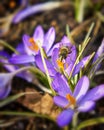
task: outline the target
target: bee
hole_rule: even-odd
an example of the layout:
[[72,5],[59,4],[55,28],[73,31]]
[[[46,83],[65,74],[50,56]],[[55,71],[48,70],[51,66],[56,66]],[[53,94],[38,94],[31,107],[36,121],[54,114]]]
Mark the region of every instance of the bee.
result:
[[70,54],[72,52],[70,47],[66,46],[62,46],[59,51],[59,57],[61,61],[64,59],[66,59],[68,54]]

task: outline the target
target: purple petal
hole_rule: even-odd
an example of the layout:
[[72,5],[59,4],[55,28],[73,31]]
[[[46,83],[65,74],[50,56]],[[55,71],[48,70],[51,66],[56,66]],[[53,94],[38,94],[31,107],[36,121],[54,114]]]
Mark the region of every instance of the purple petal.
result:
[[83,112],[92,111],[90,110],[94,109],[95,105],[95,102],[91,101],[85,101],[87,102],[83,102],[79,104],[78,111]]
[[47,55],[51,57],[53,53],[53,51],[55,48],[59,48],[59,44],[57,42],[49,51]]
[[70,89],[70,87],[67,82],[65,78],[63,77],[62,77],[58,72],[55,76],[53,81],[52,84],[53,89],[58,92],[59,95],[62,96],[66,98],[66,96],[67,94],[71,94],[72,96],[72,93]]
[[75,76],[75,74],[79,73],[80,69],[84,67],[90,58],[90,54],[89,56],[84,57],[75,67],[72,75]]
[[44,40],[43,46],[46,47],[46,52],[48,52],[52,46],[55,40],[55,31],[54,27],[51,27],[47,33],[46,34]]
[[58,58],[59,48],[55,48],[52,53],[52,62],[56,69],[59,69],[57,62]]
[[26,52],[24,46],[24,45],[25,44],[21,43],[17,45],[16,50],[21,54],[25,54]]
[[2,88],[0,88],[0,100],[1,100],[7,97],[9,94],[11,90],[11,83],[8,83],[10,84],[6,84],[8,85]]
[[9,59],[9,62],[13,64],[20,64],[33,63],[35,62],[35,59],[33,55],[29,56],[31,55],[19,55],[15,56]]
[[11,89],[11,81],[13,77],[13,74],[11,73],[1,73],[0,76],[0,99],[2,99],[8,96],[9,93]]
[[68,68],[67,65],[68,62],[67,61],[65,65],[66,67],[65,72],[69,75],[70,75],[70,71],[71,72],[73,67],[73,63],[68,64]]
[[35,42],[40,41],[41,45],[43,45],[44,36],[44,32],[42,27],[40,25],[38,26],[37,26],[34,32],[33,37]]
[[28,71],[24,71],[16,75],[17,76],[22,78],[23,79],[24,79],[29,82],[32,82],[34,78],[34,75]]
[[73,46],[71,48],[71,53],[69,54],[68,55],[66,59],[65,64],[67,66],[65,70],[67,73],[69,75],[71,71],[76,60],[76,48],[77,47]]
[[19,22],[25,18],[33,14],[34,14],[44,11],[51,10],[55,8],[58,8],[60,6],[60,2],[58,1],[54,2],[51,2],[43,3],[31,6],[23,10],[18,12],[14,17],[12,20],[13,24],[14,22],[15,24]]
[[13,77],[13,75],[11,74],[5,73],[1,73],[0,76],[0,88],[3,88],[1,87],[6,86],[6,84],[10,83],[9,82]]
[[72,46],[71,42],[70,42],[68,37],[67,36],[63,36],[62,40],[61,38],[61,43],[65,46],[70,46],[68,47]]
[[30,41],[29,43],[30,36],[29,36],[25,34],[24,36],[23,34],[23,39],[22,37],[23,41],[25,50],[28,55],[36,55],[36,52],[32,50],[29,48],[31,45]]
[[[14,65],[9,65],[8,58],[9,60],[10,56],[7,52],[3,51],[0,51],[0,56],[3,56],[5,58],[0,58],[0,62],[4,63],[3,64],[3,67],[7,69],[7,70],[11,72],[14,71],[15,71],[15,69]],[[8,59],[5,59],[6,58]]]
[[63,127],[67,125],[71,122],[74,112],[72,109],[68,109],[63,111],[59,114],[59,115],[57,119],[57,122],[60,127]]
[[[47,66],[48,71],[50,76],[54,76],[56,74],[56,70],[55,70],[53,65],[52,64],[49,60],[45,59],[45,62]],[[45,74],[45,71],[42,60],[40,55],[36,55],[35,57],[36,65],[37,65],[40,70],[41,68],[41,72],[42,70]]]
[[63,107],[63,108],[67,106],[69,102],[68,101],[67,99],[61,96],[54,96],[54,100],[55,104],[59,106],[59,107]]
[[[10,58],[10,55],[5,51],[0,51],[0,56],[7,58]],[[0,60],[1,62],[1,57]]]
[[83,101],[88,101],[89,100],[94,101],[98,100],[103,97],[104,97],[104,84],[103,84],[101,85],[100,85],[88,91],[86,95],[85,96],[82,101],[85,102]]
[[104,51],[104,40],[103,38],[102,42],[95,55],[93,61],[94,62],[98,59],[99,55],[100,57],[101,55]]
[[74,91],[73,96],[76,97],[77,102],[79,102],[85,95],[89,87],[89,80],[87,76],[83,76],[78,82],[76,86]]

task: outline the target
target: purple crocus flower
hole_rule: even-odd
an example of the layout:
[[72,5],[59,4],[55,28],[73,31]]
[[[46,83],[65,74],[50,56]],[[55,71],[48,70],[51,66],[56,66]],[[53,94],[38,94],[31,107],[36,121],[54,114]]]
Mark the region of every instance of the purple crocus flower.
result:
[[9,94],[11,90],[11,84],[13,76],[14,75],[8,74],[10,73],[4,74],[6,73],[1,73],[0,76],[0,99],[2,99],[6,98]]
[[[44,49],[48,57],[49,55],[50,57],[50,51],[55,39],[55,29],[52,27],[50,28],[46,34],[45,35],[43,29],[40,25],[38,26],[37,26],[33,34],[33,37],[31,37],[25,34],[26,35],[23,35],[24,51],[22,52],[25,52],[21,54],[21,53],[18,55],[16,55],[11,58],[10,58],[9,62],[15,64],[21,64],[35,62],[35,60],[34,56],[38,54],[39,54],[39,47],[37,43],[38,42],[40,42],[41,45]],[[19,49],[20,51],[20,46]]]
[[2,99],[6,98],[9,94],[11,90],[11,83],[14,76],[17,75],[22,72],[30,68],[28,67],[24,67],[22,68],[21,68],[12,72],[8,73],[0,73],[0,99]]
[[[56,1],[52,2],[51,0],[51,2],[41,3],[34,5],[28,7],[20,11],[13,17],[12,22],[12,23],[16,23],[14,24],[18,23],[25,18],[30,16],[31,15],[45,11],[47,11],[48,9],[48,11],[53,9],[58,8],[63,5],[68,4],[68,2],[64,2]],[[22,1],[21,4],[23,5],[27,5],[27,3],[25,0],[24,4]]]
[[[75,45],[71,44],[69,40],[66,36],[64,36],[61,41],[61,42],[55,44],[57,45],[54,45],[51,51],[52,55],[52,61],[49,61],[46,59],[47,68],[49,68],[48,71],[49,69],[49,73],[51,76],[50,72],[50,68],[52,71],[53,69],[55,73],[52,75],[56,74],[56,72],[68,73],[66,74],[69,75],[73,67],[76,60],[77,54]],[[79,72],[81,68],[83,68],[86,64],[89,59],[90,59],[90,55],[85,57],[75,66],[75,67],[73,71],[73,76]],[[36,61],[36,65],[44,72],[45,72],[42,61],[41,56],[38,55],[35,57]],[[47,63],[48,61],[48,65]]]
[[[0,51],[0,56],[4,57],[0,59],[0,61],[3,65],[3,67],[7,70],[9,71],[7,72],[13,72],[17,70],[18,68],[19,70],[19,66],[13,65],[10,64],[8,60],[11,56],[5,51]],[[33,78],[34,78],[33,74],[26,70],[16,75],[17,76],[22,78],[28,81],[28,82],[32,82]],[[20,45],[17,47],[18,52],[20,52],[19,46],[23,45],[22,44],[18,44]],[[21,49],[21,53],[25,53],[22,51]],[[11,55],[16,55],[14,54],[13,54]]]
[[100,57],[103,52],[104,54],[104,40],[103,38],[102,42],[97,51],[95,54],[94,59],[93,57],[93,62],[94,62]]
[[73,116],[76,111],[81,112],[85,112],[89,111],[93,109],[95,105],[95,101],[103,97],[104,95],[104,84],[102,85],[97,86],[94,88],[88,91],[89,87],[89,80],[87,76],[83,76],[78,82],[75,87],[74,91],[72,92],[69,85],[68,84],[65,78],[63,78],[58,72],[54,78],[53,83],[52,81],[52,85],[53,89],[59,94],[56,96],[54,96],[54,100],[55,104],[64,109],[58,116],[57,118],[57,122],[60,127],[63,127],[67,125],[71,122]]

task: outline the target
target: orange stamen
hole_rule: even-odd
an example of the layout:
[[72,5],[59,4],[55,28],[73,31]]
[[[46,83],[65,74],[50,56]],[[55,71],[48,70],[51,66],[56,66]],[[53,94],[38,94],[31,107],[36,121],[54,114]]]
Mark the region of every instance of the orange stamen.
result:
[[58,59],[57,61],[57,65],[58,65],[60,69],[64,70],[64,63]]
[[76,103],[76,99],[72,96],[69,94],[68,95],[67,93],[66,98],[70,103],[70,105],[75,105]]
[[29,41],[31,44],[31,46],[29,46],[30,49],[37,52],[39,51],[39,47],[38,46],[35,42],[33,38],[30,38]]

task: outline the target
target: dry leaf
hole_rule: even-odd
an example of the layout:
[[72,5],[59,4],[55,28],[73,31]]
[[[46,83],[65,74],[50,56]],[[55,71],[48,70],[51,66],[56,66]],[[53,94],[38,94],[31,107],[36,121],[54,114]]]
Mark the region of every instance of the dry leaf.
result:
[[59,111],[56,105],[54,104],[52,96],[51,96],[48,94],[47,93],[43,95],[37,91],[31,88],[26,88],[26,91],[24,92],[34,92],[34,94],[30,94],[26,95],[23,97],[18,99],[18,102],[22,104],[24,106],[33,111],[37,113],[49,115],[51,117],[55,119],[59,113]]

